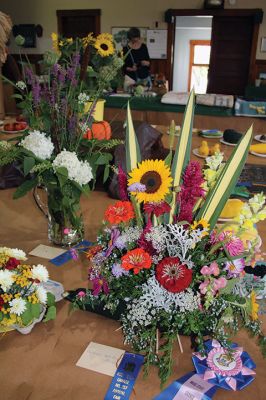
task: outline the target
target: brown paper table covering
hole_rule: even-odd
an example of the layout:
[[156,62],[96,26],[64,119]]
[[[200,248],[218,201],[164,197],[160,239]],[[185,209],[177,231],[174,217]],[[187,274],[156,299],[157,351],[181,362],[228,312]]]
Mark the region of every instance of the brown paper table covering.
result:
[[[63,300],[57,304],[57,320],[46,323],[38,323],[29,335],[22,335],[14,330],[0,337],[0,400],[103,400],[111,381],[110,377],[74,366],[87,346],[91,341],[120,348],[124,348],[130,351],[129,347],[123,346],[123,338],[121,330],[117,331],[119,323],[89,312],[77,311],[69,315],[69,303]],[[12,199],[14,189],[0,191],[0,245],[20,248],[28,252],[39,244],[49,244],[47,238],[47,221],[35,204],[31,193],[16,201]],[[249,400],[256,397],[256,400],[265,400],[266,396],[265,363],[254,340],[250,339],[245,332],[240,332],[235,339],[241,345],[248,351],[257,365],[255,381],[243,391],[234,393],[219,389],[214,399],[221,400]],[[34,264],[42,263],[48,267],[51,279],[60,280],[66,289],[85,287],[87,283],[87,266],[85,261],[69,262],[58,268],[46,260],[30,256],[29,261]],[[101,223],[103,212],[108,204],[114,202],[103,192],[93,192],[89,198],[82,198],[82,207],[86,224],[86,239],[94,240]],[[141,372],[136,382],[134,391],[131,395],[131,400],[150,400],[161,391],[156,368],[151,368],[148,379],[144,379]],[[173,373],[169,384],[174,380],[193,370],[191,358],[190,340],[186,337],[181,337],[184,350],[184,354],[180,354],[179,348],[175,347]],[[259,224],[261,235],[266,238],[265,231],[265,224]]]

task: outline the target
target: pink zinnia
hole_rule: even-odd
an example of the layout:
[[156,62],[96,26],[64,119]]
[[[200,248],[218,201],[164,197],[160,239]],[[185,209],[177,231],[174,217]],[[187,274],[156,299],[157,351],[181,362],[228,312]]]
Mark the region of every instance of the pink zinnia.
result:
[[232,235],[233,234],[229,231],[224,231],[226,232],[222,232],[218,237],[219,242],[220,241],[224,241],[225,243],[225,247],[229,254],[233,257],[233,256],[237,256],[244,253],[244,247],[243,243],[239,237]]

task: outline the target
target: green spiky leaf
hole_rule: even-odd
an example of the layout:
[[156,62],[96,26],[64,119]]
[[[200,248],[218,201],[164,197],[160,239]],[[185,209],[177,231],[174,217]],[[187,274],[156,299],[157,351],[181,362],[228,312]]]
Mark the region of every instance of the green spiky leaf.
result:
[[136,168],[138,163],[141,161],[141,157],[140,152],[138,141],[136,136],[132,120],[132,117],[129,104],[128,102],[127,111],[126,136],[126,158],[127,172],[129,172]]

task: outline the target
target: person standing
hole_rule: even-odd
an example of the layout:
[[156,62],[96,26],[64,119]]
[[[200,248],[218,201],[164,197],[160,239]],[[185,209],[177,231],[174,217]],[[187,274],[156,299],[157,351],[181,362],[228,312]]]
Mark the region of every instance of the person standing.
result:
[[135,27],[131,27],[127,34],[128,44],[126,47],[123,47],[123,53],[125,57],[124,70],[125,75],[124,82],[124,90],[127,91],[129,86],[133,85],[144,80],[147,80],[148,85],[151,85],[150,70],[150,59],[147,47],[142,41],[140,35],[140,30]]

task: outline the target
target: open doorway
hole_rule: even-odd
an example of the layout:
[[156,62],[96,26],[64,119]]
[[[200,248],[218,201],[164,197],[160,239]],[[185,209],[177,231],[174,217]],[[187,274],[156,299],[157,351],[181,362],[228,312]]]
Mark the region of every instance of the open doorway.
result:
[[177,92],[187,92],[194,86],[196,93],[206,93],[207,88],[208,70],[210,55],[210,43],[212,31],[212,16],[176,16],[175,37],[174,59],[173,70],[173,90]]

